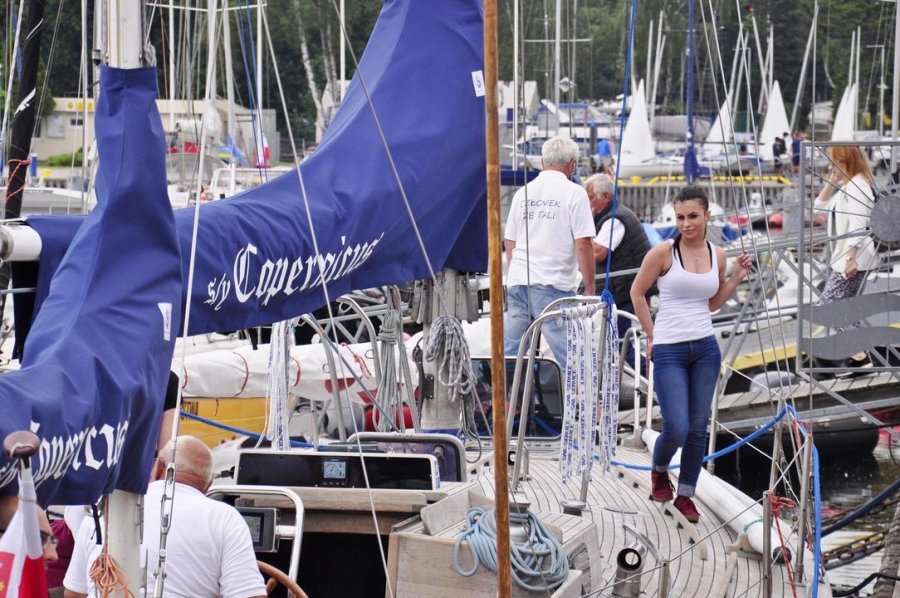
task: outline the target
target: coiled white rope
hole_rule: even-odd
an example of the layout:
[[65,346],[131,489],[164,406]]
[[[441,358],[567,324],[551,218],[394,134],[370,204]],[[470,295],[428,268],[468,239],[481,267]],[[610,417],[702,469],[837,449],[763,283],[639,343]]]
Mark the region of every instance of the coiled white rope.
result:
[[397,426],[401,431],[405,431],[402,394],[398,390],[396,356],[398,340],[398,327],[399,315],[396,310],[391,309],[385,315],[377,337],[379,345],[380,365],[380,372],[375,398],[381,409],[376,415],[377,419],[377,430],[381,432],[392,431]]
[[[528,535],[523,542],[512,543],[510,547],[511,555],[512,578],[518,587],[533,591],[551,591],[559,587],[567,579],[569,566],[564,548],[538,518],[526,509],[524,512],[509,512],[510,523],[525,527]],[[473,507],[467,512],[466,529],[456,537],[453,555],[454,567],[459,574],[468,577],[474,575],[482,564],[491,571],[497,572],[496,513],[494,509],[487,510],[480,507]],[[470,570],[463,570],[459,558],[462,541],[466,541],[474,563]]]
[[459,320],[451,316],[441,315],[434,319],[425,344],[425,360],[432,361],[439,360],[440,366],[437,372],[438,381],[450,390],[449,398],[452,403],[458,398],[475,397],[475,382],[476,378],[472,368],[468,345]]
[[267,378],[267,420],[265,438],[271,441],[272,448],[278,450],[286,450],[290,448],[288,401],[290,350],[292,343],[292,333],[293,323],[289,321],[281,321],[272,325],[271,334],[269,364]]

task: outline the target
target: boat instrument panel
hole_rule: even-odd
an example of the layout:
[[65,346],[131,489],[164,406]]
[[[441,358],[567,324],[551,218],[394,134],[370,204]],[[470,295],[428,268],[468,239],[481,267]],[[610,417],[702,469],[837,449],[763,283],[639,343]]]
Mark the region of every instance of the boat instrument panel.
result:
[[237,484],[297,487],[346,488],[365,488],[367,477],[369,487],[376,489],[402,489],[435,490],[441,485],[437,460],[433,455],[421,454],[378,453],[353,454],[338,452],[253,450],[239,452],[235,475]]

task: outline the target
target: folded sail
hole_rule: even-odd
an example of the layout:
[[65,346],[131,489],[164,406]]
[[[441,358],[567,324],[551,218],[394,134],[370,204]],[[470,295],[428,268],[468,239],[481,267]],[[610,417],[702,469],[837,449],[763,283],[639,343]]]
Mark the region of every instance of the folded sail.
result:
[[[181,259],[171,207],[166,197],[165,158],[166,147],[160,117],[156,107],[156,69],[121,70],[105,68],[101,72],[101,90],[96,117],[97,142],[102,161],[97,177],[98,207],[85,218],[67,225],[79,224],[65,251],[56,248],[47,254],[58,261],[53,273],[45,273],[45,298],[32,324],[20,370],[0,375],[0,438],[13,431],[31,429],[43,442],[32,462],[39,501],[43,504],[88,504],[115,488],[143,494],[146,488],[154,452],[182,298]],[[0,462],[0,485],[12,490],[16,476],[16,465],[4,456]]]
[[[357,73],[340,108],[315,154],[296,170],[235,197],[201,206],[190,321],[191,334],[256,326],[307,313],[326,303],[322,284],[327,282],[330,298],[355,289],[402,282],[425,277],[429,271],[402,199],[405,192],[433,268],[451,267],[471,271],[486,271],[486,232],[482,14],[479,0],[440,1],[393,0],[386,2],[359,66],[378,117],[376,121]],[[54,267],[53,259],[66,245],[69,225],[47,218],[33,218],[28,222],[40,232],[44,245],[37,284],[39,305]],[[176,211],[176,223],[187,275],[193,210]]]

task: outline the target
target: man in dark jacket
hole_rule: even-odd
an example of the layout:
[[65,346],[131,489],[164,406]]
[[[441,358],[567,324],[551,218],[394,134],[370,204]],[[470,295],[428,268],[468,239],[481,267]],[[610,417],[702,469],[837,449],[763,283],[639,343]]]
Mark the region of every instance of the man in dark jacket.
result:
[[[609,285],[618,310],[630,313],[634,311],[630,297],[631,286],[644,257],[651,247],[641,222],[632,211],[620,203],[617,204],[615,219],[612,218],[612,205],[614,186],[613,180],[607,175],[600,173],[590,177],[585,184],[588,195],[597,233],[594,239],[593,246],[598,274],[605,274],[607,257],[611,252],[610,278]],[[620,339],[631,325],[631,319],[619,315],[618,326]],[[634,270],[634,273],[619,275],[614,273],[625,270]],[[656,294],[656,288],[652,287],[650,294]]]

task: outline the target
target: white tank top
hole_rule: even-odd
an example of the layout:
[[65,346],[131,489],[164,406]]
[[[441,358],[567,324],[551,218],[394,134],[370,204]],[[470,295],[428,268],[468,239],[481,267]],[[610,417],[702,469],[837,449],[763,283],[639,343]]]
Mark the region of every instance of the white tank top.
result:
[[682,266],[678,256],[674,250],[674,241],[670,240],[672,247],[672,265],[668,272],[658,278],[658,283],[660,305],[654,325],[654,345],[669,344],[700,339],[714,334],[709,307],[709,299],[715,295],[719,287],[719,277],[717,261],[717,251],[707,242],[711,255],[711,270],[705,273],[694,273],[686,271]]

